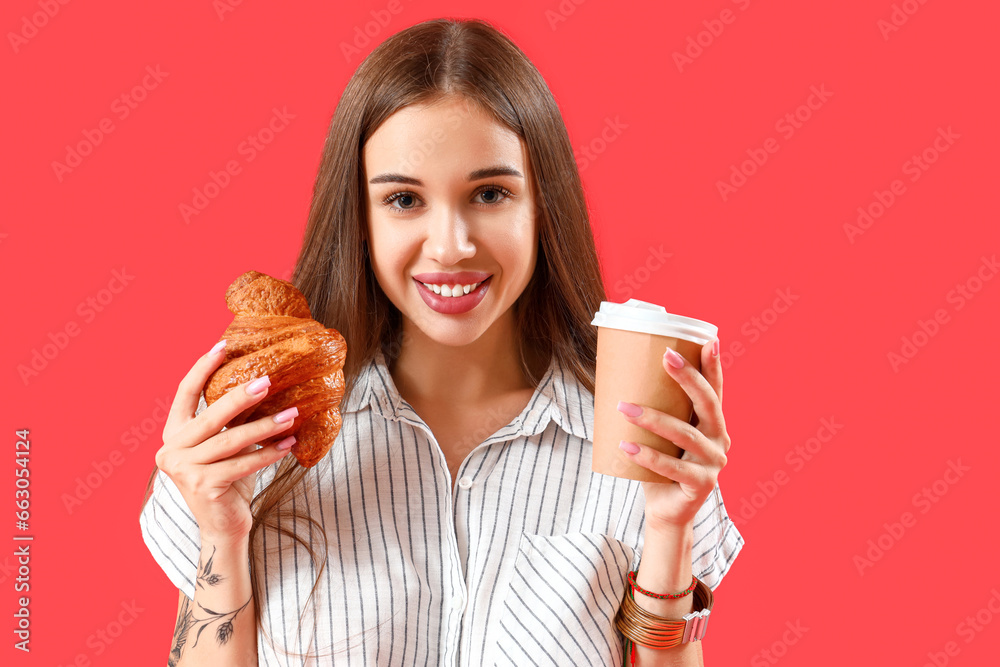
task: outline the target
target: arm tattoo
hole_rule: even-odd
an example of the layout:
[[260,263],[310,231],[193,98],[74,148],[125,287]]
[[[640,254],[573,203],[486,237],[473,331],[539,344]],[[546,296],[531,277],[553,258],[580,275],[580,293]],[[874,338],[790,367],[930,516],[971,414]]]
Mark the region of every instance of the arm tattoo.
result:
[[183,647],[187,639],[187,632],[191,625],[190,620],[192,616],[191,606],[191,602],[187,596],[183,594],[181,605],[178,614],[173,637],[174,644],[169,656],[168,663],[168,667],[176,667],[180,658]]
[[223,577],[216,573],[212,573],[212,566],[216,548],[213,544],[213,551],[203,568],[199,557],[199,573],[197,576],[197,585],[203,589],[206,583],[211,586],[216,585],[222,581]]
[[[197,629],[192,646],[196,646],[203,631],[212,624],[218,623],[215,630],[216,641],[221,645],[226,644],[233,634],[233,619],[250,603],[249,599],[239,608],[226,612],[218,612],[205,607],[199,602],[194,602],[207,617],[201,618],[196,616],[191,601],[184,594],[179,611],[173,636],[174,644],[169,656],[168,667],[176,667],[188,638],[189,631],[193,628]],[[206,584],[213,587],[225,579],[220,575],[211,572],[215,549],[214,545],[212,554],[203,567],[200,559],[197,580],[198,587],[204,588]]]

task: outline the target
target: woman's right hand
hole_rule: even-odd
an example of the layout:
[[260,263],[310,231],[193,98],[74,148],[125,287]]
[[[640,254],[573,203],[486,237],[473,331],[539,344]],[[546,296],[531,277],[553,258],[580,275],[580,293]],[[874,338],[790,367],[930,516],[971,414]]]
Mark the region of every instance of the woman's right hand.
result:
[[195,417],[200,395],[209,377],[225,361],[224,347],[207,353],[199,358],[180,383],[168,415],[163,433],[163,445],[156,453],[155,464],[174,482],[195,517],[202,535],[231,541],[245,539],[252,525],[250,508],[256,477],[254,473],[286,456],[295,440],[294,436],[258,449],[257,443],[290,427],[298,411],[293,407],[278,414],[288,419],[278,424],[271,415],[222,431],[223,427],[244,410],[260,402],[268,393],[269,379],[265,376],[235,387]]

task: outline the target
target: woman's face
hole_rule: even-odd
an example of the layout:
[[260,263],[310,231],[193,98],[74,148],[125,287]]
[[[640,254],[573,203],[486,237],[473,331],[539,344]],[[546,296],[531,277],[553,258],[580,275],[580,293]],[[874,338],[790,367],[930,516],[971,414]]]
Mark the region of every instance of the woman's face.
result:
[[363,155],[366,190],[369,252],[378,282],[390,300],[410,322],[430,338],[444,345],[462,346],[475,341],[509,310],[529,281],[536,263],[537,233],[526,148],[518,136],[463,99],[451,97],[431,105],[411,105],[396,112],[381,125],[365,144]]

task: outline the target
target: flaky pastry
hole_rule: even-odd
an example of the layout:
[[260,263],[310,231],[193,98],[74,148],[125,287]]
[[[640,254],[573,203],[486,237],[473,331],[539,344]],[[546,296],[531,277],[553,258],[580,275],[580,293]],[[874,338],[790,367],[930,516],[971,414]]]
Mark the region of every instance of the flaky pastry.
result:
[[226,360],[209,378],[204,389],[206,405],[210,405],[232,389],[250,380],[268,375],[271,382],[268,395],[261,401],[238,415],[225,426],[232,428],[294,406],[299,409],[291,427],[259,442],[263,447],[294,434],[297,438],[291,452],[303,467],[312,467],[329,451],[341,428],[340,404],[345,389],[343,369],[346,358],[346,341],[338,331],[324,326],[312,318],[306,299],[293,284],[256,271],[248,271],[236,279],[226,291],[227,306],[235,317],[220,339],[227,340],[225,348]]

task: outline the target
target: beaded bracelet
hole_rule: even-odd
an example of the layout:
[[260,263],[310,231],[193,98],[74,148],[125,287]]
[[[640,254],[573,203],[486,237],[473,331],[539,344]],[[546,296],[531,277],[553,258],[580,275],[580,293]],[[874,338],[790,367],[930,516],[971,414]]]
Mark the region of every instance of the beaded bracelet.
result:
[[637,570],[630,570],[627,575],[629,584],[637,591],[649,597],[659,599],[678,599],[686,596],[692,593],[695,589],[697,581],[693,574],[690,586],[682,592],[675,594],[659,594],[648,591],[639,586],[636,582],[635,578],[637,574]]

